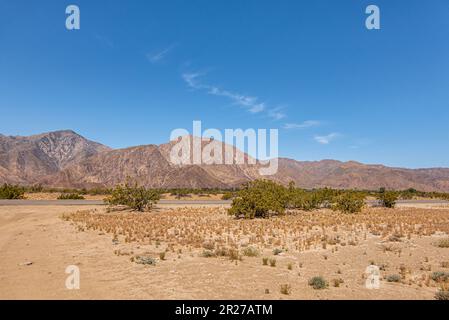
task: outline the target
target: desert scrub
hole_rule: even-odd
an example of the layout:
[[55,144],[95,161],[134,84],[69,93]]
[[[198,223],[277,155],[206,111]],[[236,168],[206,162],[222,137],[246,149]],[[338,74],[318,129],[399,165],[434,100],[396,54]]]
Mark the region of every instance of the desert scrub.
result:
[[229,214],[239,218],[253,219],[256,218],[266,218],[272,215],[276,215],[283,214],[287,206],[288,196],[286,188],[281,185],[269,180],[256,180],[246,184],[237,194],[233,200],[231,208],[228,211]]
[[288,295],[292,294],[291,293],[291,286],[288,284],[283,284],[280,286],[280,290],[281,294]]
[[396,283],[401,281],[401,276],[397,274],[391,274],[393,275],[388,275],[386,279],[388,283],[389,282],[394,282]]
[[431,278],[433,280],[436,282],[445,282],[449,280],[449,272],[437,271],[432,273]]
[[288,263],[287,268],[288,270],[292,270],[293,268],[293,264],[292,263]]
[[273,250],[273,253],[274,255],[278,255],[282,253],[284,251],[282,249],[276,248]]
[[449,238],[443,238],[445,239],[440,239],[436,244],[437,247],[442,248],[449,248]]
[[110,196],[104,201],[111,206],[123,205],[132,209],[138,211],[142,212],[147,210],[151,210],[153,206],[160,199],[160,195],[159,191],[150,189],[146,189],[145,187],[140,187],[136,184],[132,185],[128,183],[123,185],[119,185],[113,189]]
[[328,283],[327,282],[323,277],[319,276],[316,276],[312,278],[308,281],[309,286],[313,287],[313,289],[317,290],[324,289],[328,287]]
[[159,255],[159,257],[161,261],[165,260],[165,257],[166,253],[164,252],[160,252]]
[[396,192],[392,191],[386,191],[385,189],[381,189],[377,197],[378,200],[381,206],[387,208],[394,208],[398,199],[398,195]]
[[265,266],[269,265],[268,264],[268,258],[262,258],[262,264]]
[[445,301],[449,301],[449,291],[447,291],[439,290],[435,295],[435,299],[438,300]]
[[81,195],[76,193],[66,193],[68,194],[62,193],[64,194],[59,195],[57,199],[60,200],[82,200],[86,199]]
[[209,250],[204,250],[201,255],[202,257],[209,258],[215,257],[216,255],[215,253]]
[[15,185],[8,184],[4,183],[0,188],[0,199],[13,200],[19,199],[23,199],[24,197],[25,189],[19,186]]
[[259,250],[257,248],[250,246],[244,249],[243,250],[243,255],[249,257],[255,257],[259,256]]
[[351,193],[347,192],[337,197],[333,206],[332,207],[333,210],[348,214],[352,214],[361,212],[365,204],[365,195],[357,193]]
[[337,278],[332,280],[332,285],[335,287],[340,287],[340,285],[344,283],[344,280],[340,278]]
[[274,259],[270,259],[269,262],[270,266],[272,267],[276,267],[276,259],[272,258]]
[[156,265],[156,261],[155,259],[151,257],[142,256],[138,256],[134,258],[134,261],[138,264],[149,265],[154,266]]

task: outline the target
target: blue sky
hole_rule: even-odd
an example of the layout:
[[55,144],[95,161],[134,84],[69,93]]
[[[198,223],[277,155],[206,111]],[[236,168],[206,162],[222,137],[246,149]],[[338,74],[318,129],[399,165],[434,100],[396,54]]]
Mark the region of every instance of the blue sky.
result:
[[[449,0],[420,1],[416,0],[374,1],[354,0],[275,1],[261,0],[124,1],[100,0],[78,1],[46,0],[40,1],[0,0],[0,133],[7,135],[25,135],[61,129],[72,129],[89,138],[115,148],[168,141],[171,131],[176,128],[191,129],[193,120],[201,120],[204,128],[279,128],[279,155],[302,160],[339,159],[407,167],[449,167]],[[81,30],[69,31],[65,28],[65,7],[70,4],[79,5],[81,12]],[[379,5],[381,12],[381,30],[367,30],[365,8],[370,4]]]

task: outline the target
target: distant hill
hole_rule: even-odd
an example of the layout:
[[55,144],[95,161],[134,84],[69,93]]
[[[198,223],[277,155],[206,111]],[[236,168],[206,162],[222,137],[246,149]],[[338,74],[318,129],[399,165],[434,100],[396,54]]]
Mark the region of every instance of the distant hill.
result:
[[[285,184],[294,181],[299,187],[312,188],[328,187],[337,188],[377,189],[383,187],[390,189],[402,189],[413,188],[424,191],[432,191],[449,192],[449,168],[414,169],[394,168],[378,165],[367,165],[352,161],[344,162],[328,160],[305,162],[280,157],[278,173],[274,176],[264,177],[259,174],[259,165],[173,165],[169,160],[169,153],[174,142],[160,145],[149,145],[113,150],[101,144],[87,140],[73,131],[58,131],[27,137],[7,137],[0,134],[0,182],[27,184],[40,184],[57,187],[110,187],[123,182],[129,177],[141,184],[150,187],[173,188],[180,187],[203,188],[222,188],[237,187],[243,183],[258,178],[269,178]],[[224,144],[218,141],[202,141],[203,146],[214,143],[225,151]],[[240,152],[247,160],[249,156],[234,148],[234,152]]]

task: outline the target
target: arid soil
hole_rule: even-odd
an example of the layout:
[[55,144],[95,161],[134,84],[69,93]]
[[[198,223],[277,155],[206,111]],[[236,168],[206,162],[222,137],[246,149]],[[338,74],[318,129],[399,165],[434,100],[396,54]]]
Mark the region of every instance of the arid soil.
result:
[[[62,193],[52,192],[53,193],[47,192],[41,192],[37,193],[25,193],[25,199],[30,200],[56,200]],[[191,194],[180,199],[182,200],[221,200],[222,194],[213,195],[215,194],[205,195],[201,195]],[[82,195],[87,200],[103,200],[109,196],[107,195]],[[167,194],[162,194],[161,199],[168,200],[177,200],[176,196],[166,193]]]
[[[393,210],[367,209],[362,214],[352,216],[337,214],[327,210],[312,213],[295,212],[283,217],[260,220],[236,220],[228,216],[224,207],[175,207],[161,206],[151,213],[107,212],[105,207],[0,207],[0,299],[433,299],[439,285],[430,278],[434,271],[449,272],[449,248],[440,248],[436,244],[447,237],[449,230],[449,209],[402,208]],[[370,290],[365,287],[365,270],[371,263],[381,267],[380,289]],[[80,267],[80,290],[68,290],[65,285],[66,275],[65,270],[70,264]],[[328,289],[316,290],[307,284],[313,276],[323,276],[329,283]],[[137,263],[142,258],[153,258],[156,264],[152,266]],[[281,294],[281,285],[290,285],[290,294]],[[275,266],[263,265],[263,258],[275,260]],[[387,277],[398,274],[399,282],[388,282]],[[246,256],[253,250],[258,256]],[[333,283],[343,280],[337,288]]]

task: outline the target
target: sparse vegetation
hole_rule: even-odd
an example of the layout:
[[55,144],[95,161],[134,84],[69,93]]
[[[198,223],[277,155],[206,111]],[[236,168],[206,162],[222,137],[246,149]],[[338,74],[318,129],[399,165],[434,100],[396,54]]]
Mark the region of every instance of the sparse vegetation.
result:
[[85,198],[81,195],[77,193],[70,193],[66,194],[64,193],[57,197],[58,200],[84,200]]
[[333,208],[334,211],[339,211],[343,213],[350,214],[358,213],[361,212],[365,204],[365,196],[361,194],[353,193],[344,193],[336,198],[335,201]]
[[443,238],[445,239],[440,239],[436,244],[437,247],[442,248],[449,248],[449,238]]
[[260,254],[258,249],[254,247],[250,246],[243,249],[243,255],[249,257],[256,257]]
[[131,185],[127,182],[126,184],[117,186],[116,188],[112,190],[111,195],[104,201],[111,206],[123,205],[137,211],[143,212],[144,211],[149,210],[159,201],[160,197],[160,192],[142,187],[137,186],[137,184]]
[[156,264],[156,260],[154,258],[145,256],[138,256],[134,258],[134,261],[138,264],[148,265],[155,266]]
[[1,186],[0,187],[0,199],[12,200],[23,199],[24,197],[25,189],[22,187],[16,185],[6,184],[6,183]]
[[246,184],[244,188],[238,192],[232,203],[232,207],[228,210],[229,214],[239,218],[253,219],[254,218],[266,218],[273,215],[283,214],[287,204],[287,196],[286,189],[281,185],[269,180],[256,180]]
[[433,280],[436,282],[447,282],[449,279],[449,272],[437,271],[432,273],[431,278]]
[[318,290],[324,289],[328,287],[328,283],[327,282],[323,277],[319,276],[316,276],[312,278],[308,281],[309,286],[313,287],[313,289]]
[[398,199],[398,195],[396,192],[392,191],[386,191],[386,190],[382,188],[379,192],[377,198],[379,201],[381,206],[388,208],[394,208]]
[[280,286],[280,290],[281,294],[288,295],[292,294],[291,293],[291,286],[288,284],[283,284]]
[[401,280],[401,276],[397,274],[391,274],[386,277],[387,282],[400,282]]

